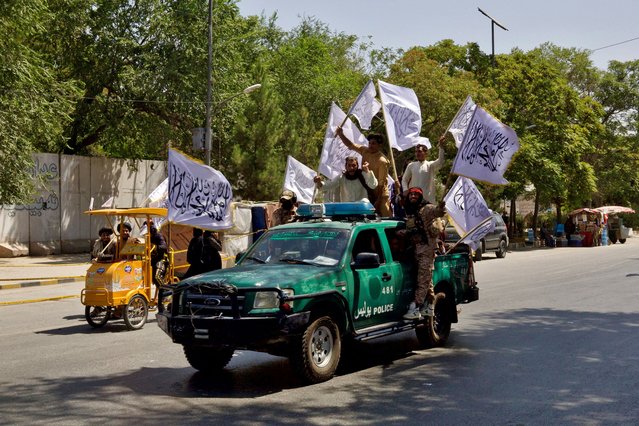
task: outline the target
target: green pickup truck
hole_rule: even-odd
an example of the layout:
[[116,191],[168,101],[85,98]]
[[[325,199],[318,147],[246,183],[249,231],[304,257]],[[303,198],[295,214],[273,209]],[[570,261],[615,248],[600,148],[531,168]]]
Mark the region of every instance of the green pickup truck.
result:
[[436,296],[434,317],[408,321],[402,318],[413,298],[416,272],[411,250],[397,232],[406,227],[402,220],[376,219],[372,205],[364,202],[304,205],[298,211],[298,221],[270,229],[244,253],[239,256],[236,266],[192,277],[174,286],[162,289],[157,320],[160,327],[177,343],[182,345],[187,359],[194,368],[206,373],[213,373],[225,367],[235,350],[241,348],[289,357],[295,370],[307,382],[314,383],[331,379],[340,361],[343,342],[347,339],[363,341],[414,329],[421,346],[440,346],[446,343],[452,324],[458,322],[456,304],[478,300],[478,290],[474,277],[472,260],[466,247],[460,245],[459,251],[436,257],[434,279]]

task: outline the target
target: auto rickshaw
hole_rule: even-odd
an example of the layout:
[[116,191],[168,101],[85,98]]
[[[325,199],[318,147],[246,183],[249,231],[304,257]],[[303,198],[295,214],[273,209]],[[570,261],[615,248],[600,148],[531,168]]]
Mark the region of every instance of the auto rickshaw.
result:
[[[142,328],[147,321],[149,309],[157,308],[158,291],[160,286],[178,282],[174,275],[172,258],[173,252],[169,245],[167,255],[157,263],[155,277],[153,275],[152,255],[155,248],[151,243],[151,236],[149,231],[142,237],[135,238],[131,236],[126,244],[122,244],[120,232],[116,232],[116,238],[110,243],[116,245],[115,255],[111,256],[99,256],[88,269],[85,278],[85,287],[81,293],[81,303],[85,305],[85,317],[90,326],[97,328],[104,326],[110,319],[117,318],[123,319],[128,329],[135,330]],[[150,224],[153,217],[167,217],[167,208],[130,208],[128,209],[109,209],[91,210],[84,213],[94,216],[104,216],[112,229],[118,231],[126,218],[133,220],[140,226],[140,221]],[[119,219],[115,225],[111,222],[114,216]]]

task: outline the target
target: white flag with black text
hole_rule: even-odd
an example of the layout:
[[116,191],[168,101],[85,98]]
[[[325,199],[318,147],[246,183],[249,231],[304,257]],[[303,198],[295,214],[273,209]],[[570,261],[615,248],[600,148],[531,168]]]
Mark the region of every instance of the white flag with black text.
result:
[[305,203],[311,203],[313,197],[315,186],[313,179],[316,175],[315,171],[297,160],[293,156],[288,156],[283,189],[287,189],[293,191],[296,195],[298,201]]
[[426,138],[419,135],[421,130],[422,125],[421,112],[416,94],[412,89],[407,88],[387,83],[380,80],[378,82],[384,115],[390,146],[400,151],[407,149],[419,144],[431,147],[430,141]]
[[467,97],[450,124],[448,130],[454,138],[457,148],[459,148],[462,142],[466,129],[467,129],[474,112],[476,105],[470,96]]
[[489,232],[493,230],[495,225],[491,219],[492,215],[483,197],[471,179],[461,176],[460,175],[444,198],[446,210],[455,228],[461,237],[466,237],[464,242],[469,245],[474,249],[476,249],[478,242]]
[[368,141],[351,120],[347,118],[346,114],[333,102],[331,106],[324,142],[320,159],[319,172],[331,179],[340,175],[344,171],[345,157],[352,156],[358,158],[358,162],[361,167],[361,155],[345,146],[341,139],[335,135],[337,128],[344,123],[342,127],[345,136],[355,143],[361,145],[368,146]]
[[175,149],[169,149],[168,172],[168,218],[170,222],[211,230],[227,229],[232,227],[231,204],[233,196],[231,186],[223,174],[209,166],[204,165],[189,158]]
[[451,173],[495,184],[509,184],[503,176],[513,156],[519,148],[519,140],[514,130],[493,117],[481,107],[477,106],[465,134],[461,145],[454,160]]
[[370,129],[373,117],[381,110],[381,104],[375,99],[376,93],[375,87],[373,81],[369,80],[349,110],[348,115],[354,116],[359,122],[361,128],[366,130]]

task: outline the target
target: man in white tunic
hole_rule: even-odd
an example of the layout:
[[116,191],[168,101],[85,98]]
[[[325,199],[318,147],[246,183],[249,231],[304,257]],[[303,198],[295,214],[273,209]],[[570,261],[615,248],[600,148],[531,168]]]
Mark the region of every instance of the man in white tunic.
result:
[[417,187],[423,190],[423,198],[432,204],[436,204],[435,176],[442,166],[444,162],[444,153],[443,144],[445,136],[439,139],[438,147],[439,149],[438,158],[433,161],[426,161],[426,155],[429,149],[425,146],[420,144],[415,147],[416,157],[417,161],[412,162],[407,166],[402,179],[402,186],[405,190],[409,188]]
[[378,184],[376,177],[368,168],[368,163],[364,162],[360,170],[357,158],[353,157],[347,157],[345,161],[345,172],[330,181],[323,183],[320,176],[316,176],[314,180],[318,188],[323,191],[337,190],[339,202],[348,202],[359,201],[365,198],[368,198],[366,186],[370,189],[376,188]]

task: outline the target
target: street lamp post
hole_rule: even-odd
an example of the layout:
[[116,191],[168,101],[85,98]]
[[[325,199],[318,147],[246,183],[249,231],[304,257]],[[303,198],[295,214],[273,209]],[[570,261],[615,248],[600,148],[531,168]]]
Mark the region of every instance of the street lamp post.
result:
[[[254,84],[247,87],[240,92],[234,94],[224,99],[216,104],[214,110],[217,111],[225,105],[231,100],[239,96],[251,93],[252,92],[261,88],[261,84]],[[218,169],[221,165],[221,139],[218,139]],[[209,161],[208,165],[210,165],[210,150],[208,155]],[[208,148],[210,149],[210,144]]]
[[495,25],[499,26],[501,28],[506,31],[508,31],[508,29],[493,18],[485,12],[480,8],[478,6],[478,11],[487,17],[491,20],[491,24],[492,46],[492,56],[491,54],[493,68],[495,65],[495,48],[494,29]]
[[212,87],[212,26],[213,4],[213,0],[209,0],[208,9],[208,63],[207,86],[206,116],[205,125],[205,155],[206,163],[209,167],[211,164],[211,109]]
[[[213,6],[214,0],[209,0],[208,7],[208,64],[207,87],[206,113],[205,126],[205,157],[206,163],[209,167],[211,165],[212,135],[211,137],[212,93],[213,86],[212,77],[212,65],[213,59],[212,36],[213,26],[212,28]],[[253,84],[239,92],[226,98],[215,105],[216,110],[223,106],[232,99],[243,94],[248,94],[260,88],[262,84]],[[218,152],[219,156],[218,161],[218,167],[220,166],[221,160],[221,142],[218,146]]]

